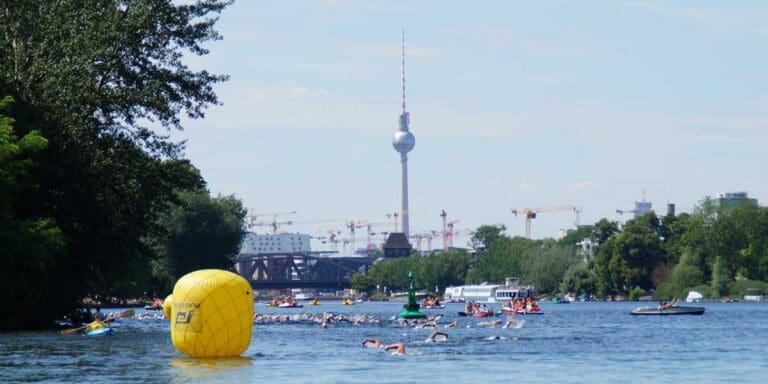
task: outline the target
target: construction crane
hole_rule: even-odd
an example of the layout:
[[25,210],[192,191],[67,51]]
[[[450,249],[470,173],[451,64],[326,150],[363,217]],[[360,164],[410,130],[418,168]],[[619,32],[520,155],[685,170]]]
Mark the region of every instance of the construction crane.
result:
[[[269,226],[273,229],[273,234],[277,234],[278,229],[280,225],[291,225],[293,221],[288,221],[278,222],[277,217],[282,215],[297,214],[297,211],[291,211],[287,212],[282,212],[266,213],[254,214],[252,213],[248,215],[249,222],[248,223],[248,228],[259,226]],[[265,216],[272,216],[272,222],[257,221],[258,218]]]
[[423,252],[422,245],[422,240],[427,240],[428,251],[432,252],[432,240],[436,235],[436,231],[432,231],[428,232],[411,234],[410,237],[416,240],[417,244],[416,249],[421,253]]
[[425,209],[421,210],[418,210],[400,211],[384,214],[388,218],[392,218],[393,220],[393,232],[398,232],[399,223],[398,221],[398,217],[400,217],[405,213],[409,215],[408,216],[428,211]]
[[[336,236],[341,234],[341,231],[329,230],[327,231],[328,235],[327,242],[331,244],[331,250],[334,251],[338,251],[338,245],[339,241]],[[327,241],[323,241],[324,244]]]
[[536,218],[538,213],[551,212],[573,211],[576,212],[576,207],[572,205],[560,205],[558,206],[546,206],[534,208],[512,209],[511,211],[516,217],[519,215],[525,217],[525,237],[529,239],[531,238],[531,220]]
[[[367,240],[366,251],[370,253],[373,249],[372,236],[377,234],[371,231],[375,227],[388,225],[391,223],[385,222],[372,223],[366,222],[360,222],[358,228],[366,228],[366,236]],[[388,234],[388,232],[381,232],[381,234]]]
[[442,231],[440,232],[443,239],[443,251],[447,251],[452,245],[453,238],[454,232],[453,228],[455,224],[459,222],[459,220],[448,221],[447,218],[448,215],[444,209],[439,213],[442,220]]

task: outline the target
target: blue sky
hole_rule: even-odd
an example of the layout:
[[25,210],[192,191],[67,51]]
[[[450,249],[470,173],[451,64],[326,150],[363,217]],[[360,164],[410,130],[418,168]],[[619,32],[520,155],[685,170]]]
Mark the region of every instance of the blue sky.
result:
[[[282,227],[285,231],[313,233],[344,229],[342,220],[390,221],[384,216],[400,207],[400,163],[390,143],[400,114],[400,32],[405,29],[407,106],[417,147],[409,154],[411,233],[441,229],[439,212],[444,208],[461,232],[453,243],[464,246],[469,238],[464,233],[483,224],[505,224],[509,235],[523,235],[525,221],[512,215],[509,209],[570,204],[582,207],[581,223],[591,223],[603,217],[620,221],[615,209],[629,209],[644,196],[662,214],[668,202],[676,203],[679,211],[689,211],[705,196],[728,191],[746,191],[762,203],[768,198],[765,154],[768,148],[768,2],[730,2],[562,1],[534,2],[356,1],[239,1],[223,12],[217,27],[225,39],[208,44],[209,56],[187,58],[191,67],[231,75],[231,80],[215,87],[224,105],[212,107],[204,120],[186,121],[184,131],[173,136],[188,141],[186,154],[201,170],[213,193],[234,194],[259,213],[298,211],[280,219],[313,222]],[[569,212],[542,213],[532,224],[534,238],[555,236],[559,229],[573,226],[575,215]]]

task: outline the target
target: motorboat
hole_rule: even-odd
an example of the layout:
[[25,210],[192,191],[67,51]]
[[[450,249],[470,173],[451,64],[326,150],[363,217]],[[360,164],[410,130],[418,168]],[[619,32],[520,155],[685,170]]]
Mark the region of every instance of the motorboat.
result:
[[527,309],[522,307],[516,308],[510,307],[504,304],[501,308],[501,313],[505,315],[513,315],[517,314],[522,315],[540,315],[544,313],[538,305],[531,308],[532,309]]
[[662,308],[656,307],[641,307],[636,309],[631,312],[632,315],[700,315],[704,313],[705,309],[704,307],[697,307],[675,306],[670,306]]

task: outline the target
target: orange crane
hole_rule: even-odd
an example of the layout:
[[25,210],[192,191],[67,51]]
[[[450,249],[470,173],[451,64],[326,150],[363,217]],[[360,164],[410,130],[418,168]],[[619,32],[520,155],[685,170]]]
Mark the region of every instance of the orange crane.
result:
[[[291,225],[293,221],[288,221],[278,222],[277,217],[281,215],[296,214],[296,211],[291,211],[289,212],[284,212],[264,213],[256,214],[252,213],[248,215],[248,228],[259,226],[268,226],[272,227],[273,233],[276,234],[280,225]],[[271,222],[260,221],[256,221],[259,217],[264,216],[271,216],[273,217]]]
[[[372,228],[379,226],[385,226],[391,224],[387,222],[370,223],[368,222],[360,222],[358,228],[362,227],[366,228],[367,243],[366,248],[367,252],[371,252],[373,250],[374,246],[372,242],[372,236],[376,233],[372,232]],[[383,232],[383,234],[387,234],[387,232]]]
[[[520,215],[525,217],[525,237],[531,239],[531,220],[537,217],[537,213],[552,212],[572,211],[576,212],[576,207],[572,205],[560,205],[558,206],[546,206],[534,208],[512,209],[511,211],[516,217]],[[580,213],[579,209],[578,213]]]

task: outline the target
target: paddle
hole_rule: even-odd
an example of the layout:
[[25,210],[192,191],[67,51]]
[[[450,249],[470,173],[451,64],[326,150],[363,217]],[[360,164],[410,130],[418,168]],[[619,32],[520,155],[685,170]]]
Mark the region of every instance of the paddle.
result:
[[[105,323],[113,319],[125,318],[134,316],[135,313],[133,309],[129,309],[121,312],[115,315],[104,320]],[[73,334],[78,333],[84,330],[88,327],[87,323],[86,325],[74,328],[64,329],[66,330],[61,331],[61,335],[69,335]]]

